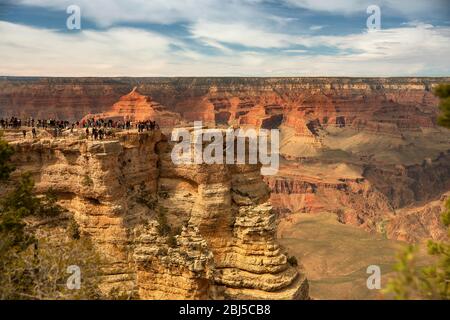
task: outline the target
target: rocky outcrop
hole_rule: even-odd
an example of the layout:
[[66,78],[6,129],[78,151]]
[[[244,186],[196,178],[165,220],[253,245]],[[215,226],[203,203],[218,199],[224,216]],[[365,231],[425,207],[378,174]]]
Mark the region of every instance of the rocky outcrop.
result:
[[446,152],[442,152],[436,159],[427,158],[421,164],[405,165],[400,164],[389,166],[383,166],[367,165],[363,174],[374,186],[389,198],[390,202],[394,208],[401,208],[413,205],[417,203],[423,203],[438,199],[444,193],[450,189],[450,150]]
[[[145,243],[137,249],[138,261],[138,277],[151,277],[157,267],[166,277],[166,283],[176,283],[182,274],[189,274],[188,278],[195,278],[195,284],[186,285],[185,292],[174,292],[173,298],[188,296],[192,298],[221,297],[229,299],[307,299],[308,285],[304,276],[294,267],[287,262],[287,255],[275,241],[276,223],[275,216],[269,203],[269,191],[261,177],[259,165],[200,165],[194,164],[174,165],[170,156],[171,148],[168,142],[160,144],[160,173],[159,186],[160,204],[167,217],[171,230],[182,230],[180,235],[175,236],[171,247],[159,252],[164,264],[153,264],[154,258],[152,254],[146,256],[144,252],[151,252],[158,249],[154,244],[149,246]],[[143,297],[156,298],[165,290],[161,289],[157,290],[153,287],[141,288],[140,293]],[[189,265],[182,264],[179,258],[179,254],[191,256]],[[185,239],[195,239],[196,246]],[[155,234],[154,228],[147,234]],[[173,267],[180,264],[180,269]]]
[[1,117],[6,117],[17,116],[25,119],[31,116],[37,119],[46,119],[53,118],[72,121],[79,120],[89,113],[93,114],[105,111],[115,103],[120,97],[128,92],[132,89],[129,84],[121,83],[112,79],[72,79],[68,78],[64,79],[53,78],[43,79],[17,78],[0,78],[0,111]]
[[159,126],[172,128],[181,123],[181,117],[177,114],[169,111],[158,103],[154,101],[149,97],[140,94],[135,87],[130,93],[121,97],[108,111],[98,114],[90,114],[84,117],[86,120],[91,118],[98,119],[118,121],[122,121],[143,122],[151,120],[157,122]]
[[36,192],[41,193],[51,189],[58,195],[61,205],[72,213],[83,235],[91,238],[108,264],[103,268],[102,281],[102,288],[106,293],[116,288],[123,292],[135,291],[135,273],[131,250],[134,245],[132,239],[132,229],[146,221],[151,214],[146,206],[140,204],[139,199],[142,195],[156,193],[158,173],[157,166],[158,157],[155,153],[155,146],[161,139],[161,133],[156,131],[145,135],[130,134],[124,135],[118,134],[117,140],[109,141],[93,141],[79,140],[69,137],[62,139],[21,140],[10,142],[16,150],[14,161],[18,169],[15,174],[25,171],[31,172],[36,183]]
[[[450,190],[450,163],[446,152],[434,160],[429,159],[421,164],[388,166],[383,164],[362,166],[360,172],[356,173],[347,168],[343,169],[343,165],[332,165],[321,162],[303,166],[284,163],[278,176],[264,177],[271,190],[271,202],[280,219],[289,220],[289,214],[299,212],[313,214],[328,212],[334,213],[338,221],[344,224],[359,226],[368,231],[382,233],[388,238],[411,242],[416,242],[426,239],[440,240],[446,237],[446,230],[440,218],[444,208],[446,190]],[[326,171],[327,166],[332,168]]]
[[135,292],[141,299],[308,299],[308,282],[297,266],[289,264],[286,252],[275,241],[276,219],[269,202],[269,191],[261,177],[259,165],[174,165],[170,157],[171,145],[159,131],[139,134],[135,132],[117,133],[115,139],[103,141],[82,140],[68,136],[63,138],[10,141],[16,150],[15,161],[19,172],[30,171],[33,175],[38,193],[51,189],[58,195],[60,204],[70,212],[79,225],[82,236],[90,237],[106,262],[102,269],[102,290],[107,292],[115,289],[124,292]]
[[378,231],[379,224],[394,214],[394,211],[390,204],[389,199],[375,188],[365,178],[331,180],[301,176],[289,176],[287,177],[267,177],[265,178],[272,191],[271,200],[279,215],[283,216],[290,213],[299,212],[304,212],[315,214],[326,212],[333,212],[341,223],[354,225],[362,227],[368,231]]
[[139,289],[139,297],[146,300],[179,299],[208,299],[221,298],[221,294],[215,291],[213,272],[214,272],[214,256],[208,247],[208,243],[200,234],[198,229],[192,226],[183,228],[181,234],[176,236],[176,244],[169,244],[166,238],[162,237],[158,231],[158,224],[152,221],[150,224],[137,230],[136,247],[134,254],[136,265],[137,281]]
[[396,216],[386,223],[386,229],[385,231],[390,238],[411,242],[418,242],[424,239],[443,240],[448,240],[448,235],[447,230],[443,225],[442,220],[442,214],[445,210],[445,206],[450,197],[450,193],[445,193],[440,199],[433,201],[421,206],[403,208],[397,212]]

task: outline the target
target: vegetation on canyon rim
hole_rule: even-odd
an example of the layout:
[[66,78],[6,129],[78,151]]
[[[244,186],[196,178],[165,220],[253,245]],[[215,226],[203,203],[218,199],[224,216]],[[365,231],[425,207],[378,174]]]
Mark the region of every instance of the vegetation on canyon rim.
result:
[[[0,202],[0,299],[91,299],[100,297],[100,292],[98,288],[98,269],[101,262],[88,239],[80,239],[78,230],[73,221],[64,216],[64,209],[58,205],[56,195],[51,190],[41,197],[33,195],[34,183],[30,174],[24,173],[13,189],[3,196]],[[68,234],[65,240],[61,241],[44,240],[50,235],[37,237],[35,227],[29,222],[33,219],[50,223],[54,220],[62,219],[69,220]],[[2,189],[7,190],[11,189],[10,174],[15,170],[9,161],[14,152],[12,148],[0,137],[0,182]],[[83,270],[82,279],[82,286],[80,290],[69,290],[66,285],[69,275],[66,271],[69,265],[77,265]]]
[[439,106],[442,113],[438,120],[438,122],[441,126],[445,127],[450,128],[450,84],[446,84],[448,85],[441,85],[436,88],[435,93],[441,100]]
[[[418,268],[416,264],[417,260],[416,254],[419,246],[411,245],[403,252],[399,255],[399,259],[394,268],[396,272],[396,276],[388,282],[385,292],[388,294],[393,294],[396,299],[441,299],[446,300],[450,299],[450,243],[447,241],[438,242],[429,240],[427,244],[428,254],[434,259],[434,263],[424,267]],[[435,93],[441,100],[440,105],[441,115],[438,119],[438,123],[442,126],[450,129],[450,84],[445,84],[437,87]],[[448,238],[450,238],[450,198],[446,205],[446,209],[442,215],[442,222],[448,230]]]

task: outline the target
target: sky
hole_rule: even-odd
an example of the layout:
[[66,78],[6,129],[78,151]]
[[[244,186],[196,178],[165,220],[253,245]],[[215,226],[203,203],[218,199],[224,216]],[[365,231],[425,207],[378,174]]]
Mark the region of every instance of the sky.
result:
[[[450,0],[191,0],[0,0],[0,75],[9,76],[191,76],[256,76],[260,77],[299,76],[349,76],[358,77],[395,76],[450,76]],[[370,5],[380,7],[380,29],[368,30],[367,21],[373,12],[366,12]],[[72,11],[67,12],[67,8],[74,5],[80,9],[80,29],[68,29],[66,20],[73,21]]]

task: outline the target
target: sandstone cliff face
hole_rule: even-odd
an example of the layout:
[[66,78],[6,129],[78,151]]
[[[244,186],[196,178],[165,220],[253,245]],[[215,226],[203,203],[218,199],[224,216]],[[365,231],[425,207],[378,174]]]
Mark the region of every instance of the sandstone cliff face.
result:
[[[159,145],[160,153],[160,177],[159,182],[160,204],[167,212],[168,222],[173,229],[181,229],[181,235],[175,237],[176,244],[173,249],[166,243],[166,250],[145,241],[148,236],[155,236],[155,228],[151,227],[141,238],[143,240],[135,253],[138,257],[138,279],[152,278],[156,270],[166,275],[166,282],[158,282],[158,287],[141,288],[140,295],[145,298],[158,298],[167,290],[172,291],[170,283],[184,282],[185,275],[193,280],[172,293],[175,298],[189,297],[193,298],[222,297],[230,299],[303,299],[307,297],[308,285],[303,275],[293,266],[288,265],[286,254],[275,241],[276,223],[275,216],[269,203],[269,191],[260,175],[260,165],[174,165],[170,157],[170,143],[164,142]],[[154,262],[153,251],[158,251],[164,264]],[[180,256],[186,255],[190,257],[189,264],[184,263]]]
[[103,112],[107,108],[111,106],[123,95],[131,90],[130,86],[113,80],[88,80],[80,82],[78,79],[44,79],[36,80],[16,79],[11,81],[3,79],[0,80],[0,109],[1,117],[6,117],[17,116],[23,118],[32,116],[37,119],[42,119],[55,118],[63,120],[75,121],[83,118],[86,114]]
[[[79,225],[83,236],[90,237],[107,262],[102,271],[102,289],[107,292],[115,288],[127,292],[136,292],[141,299],[201,299],[240,298],[263,299],[306,299],[308,295],[308,283],[298,268],[287,263],[287,253],[275,242],[276,220],[268,202],[269,192],[260,175],[260,166],[240,166],[174,165],[170,158],[170,145],[159,131],[148,133],[119,133],[114,141],[87,141],[69,137],[58,139],[23,140],[10,142],[17,151],[14,161],[20,171],[29,171],[33,173],[38,193],[52,188],[59,197],[61,205],[68,209]],[[169,234],[161,233],[161,226],[180,231]],[[157,219],[162,212],[168,222]]]
[[446,235],[446,229],[440,219],[444,204],[445,195],[450,189],[450,162],[447,153],[443,153],[433,160],[429,159],[420,164],[406,165],[388,165],[380,163],[367,165],[355,166],[359,171],[353,172],[342,164],[328,163],[313,159],[314,165],[306,163],[300,164],[284,163],[278,175],[264,178],[271,190],[271,202],[280,219],[288,219],[289,214],[299,212],[313,214],[328,212],[334,213],[339,222],[362,227],[367,231],[383,233],[387,238],[411,242],[416,242],[426,239],[442,240]]
[[397,165],[393,166],[377,167],[373,165],[368,165],[365,169],[363,174],[375,187],[388,197],[394,208],[401,208],[409,206],[416,203],[423,203],[437,199],[450,188],[450,149],[446,153],[442,153],[435,159],[428,158],[419,164],[407,165]]
[[135,278],[134,263],[131,256],[131,250],[133,246],[132,233],[133,228],[149,218],[150,211],[136,200],[144,193],[156,193],[158,172],[157,167],[158,157],[155,153],[155,145],[161,138],[159,131],[148,135],[120,135],[117,141],[94,142],[70,138],[54,140],[46,139],[30,141],[11,142],[17,152],[14,161],[18,168],[18,172],[27,171],[31,172],[36,183],[37,192],[41,193],[50,189],[54,190],[60,199],[61,205],[70,211],[79,225],[83,235],[92,238],[99,251],[108,262],[103,271],[102,279],[103,289],[107,292],[115,288],[125,291],[135,291]]

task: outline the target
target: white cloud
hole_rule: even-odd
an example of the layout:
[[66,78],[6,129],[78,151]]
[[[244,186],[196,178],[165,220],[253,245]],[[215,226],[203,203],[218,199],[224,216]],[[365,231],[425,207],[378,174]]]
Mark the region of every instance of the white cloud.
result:
[[75,34],[59,33],[51,30],[34,28],[0,21],[0,31],[3,35],[0,39],[0,74],[40,75],[44,74],[55,75],[110,75],[141,74],[145,73],[154,74],[163,74],[168,63],[166,57],[169,51],[171,40],[157,34],[136,29],[120,28],[114,28],[107,31],[83,31]]
[[316,31],[321,30],[325,27],[321,25],[313,25],[309,27],[309,30],[314,31]]
[[365,14],[366,10],[369,5],[378,5],[382,10],[382,14],[397,15],[411,17],[418,15],[422,15],[425,13],[438,13],[448,9],[448,5],[445,0],[375,0],[377,1],[371,0],[282,0],[286,3],[292,6],[298,7],[315,11],[320,11],[337,14],[352,14],[356,13]]
[[255,26],[243,23],[219,23],[208,21],[198,21],[190,27],[190,31],[193,37],[208,42],[215,42],[240,45],[249,47],[260,48],[280,48],[288,46],[294,41],[293,37],[284,34],[265,31]]
[[83,17],[87,18],[102,26],[111,26],[117,23],[129,22],[169,24],[180,22],[191,22],[207,18],[216,21],[257,19],[262,17],[258,10],[257,4],[264,0],[16,0],[17,3],[24,5],[41,7],[53,9],[64,10],[70,5],[74,4],[80,6]]
[[[204,34],[197,31],[197,36],[207,39],[211,44],[221,48],[222,42],[249,43],[258,48],[264,45],[276,46],[279,50],[260,51],[262,50],[242,51],[230,49],[222,50],[219,55],[208,55],[194,50],[183,42],[154,33],[132,28],[112,28],[106,31],[84,31],[72,34],[14,24],[0,21],[0,75],[17,75],[30,76],[37,75],[72,76],[391,76],[450,75],[450,67],[448,63],[450,31],[449,27],[433,27],[429,25],[418,25],[375,32],[369,32],[344,36],[290,37],[274,33],[252,30],[248,36],[245,29],[235,29],[229,34],[215,33],[216,29],[210,27]],[[302,43],[313,50],[315,46],[328,46],[340,52],[332,55],[314,54],[290,46],[297,43]],[[170,45],[176,45],[179,50],[173,50]]]

